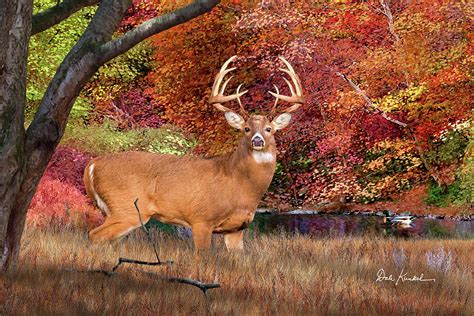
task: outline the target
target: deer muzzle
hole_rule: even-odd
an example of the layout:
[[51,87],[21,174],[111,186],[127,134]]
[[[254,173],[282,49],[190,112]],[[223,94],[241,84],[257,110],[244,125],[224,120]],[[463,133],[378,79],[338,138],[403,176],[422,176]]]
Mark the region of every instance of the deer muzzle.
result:
[[265,144],[265,142],[261,134],[259,133],[257,133],[252,137],[251,142],[252,148],[256,150],[260,150],[264,148]]

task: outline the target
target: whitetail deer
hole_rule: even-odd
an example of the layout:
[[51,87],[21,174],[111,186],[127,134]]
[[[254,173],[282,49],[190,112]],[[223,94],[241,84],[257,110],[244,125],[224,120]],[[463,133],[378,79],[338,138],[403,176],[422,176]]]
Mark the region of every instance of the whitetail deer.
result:
[[[224,76],[236,68],[226,69],[236,56],[225,62],[215,79],[209,101],[214,107],[223,112],[228,123],[242,132],[240,143],[233,153],[211,158],[169,155],[141,152],[126,152],[101,156],[90,161],[85,170],[84,181],[88,195],[106,215],[105,223],[90,231],[89,235],[93,242],[114,239],[125,235],[140,225],[138,214],[134,207],[134,201],[138,198],[141,216],[144,224],[152,217],[164,223],[183,225],[192,229],[195,249],[200,250],[210,247],[212,233],[223,233],[227,249],[243,249],[243,231],[253,219],[258,203],[270,184],[275,170],[276,162],[276,149],[274,133],[290,124],[291,114],[304,103],[300,81],[291,65],[281,57],[287,68],[279,69],[289,75],[293,85],[285,78],[292,96],[280,95],[277,87],[275,92],[270,92],[276,99],[271,112],[272,117],[279,99],[295,104],[270,121],[268,117],[259,115],[248,115],[239,99],[246,91],[240,92],[240,85],[235,95],[223,95],[230,78],[222,84]],[[221,104],[236,99],[240,106],[241,116]]]

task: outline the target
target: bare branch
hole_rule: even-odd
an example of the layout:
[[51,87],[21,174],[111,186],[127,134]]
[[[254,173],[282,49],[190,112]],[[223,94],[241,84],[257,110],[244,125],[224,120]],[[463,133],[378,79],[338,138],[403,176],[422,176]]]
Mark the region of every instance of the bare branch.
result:
[[145,226],[142,220],[142,219],[139,208],[138,207],[138,198],[134,201],[134,205],[137,211],[141,227],[144,231],[150,244],[151,244],[155,254],[156,258],[159,263],[161,263],[161,261],[158,254],[157,248],[155,244],[152,240],[148,229]]
[[220,3],[220,0],[197,0],[184,7],[147,21],[120,37],[104,44],[102,47],[101,58],[101,64],[125,52],[148,37],[190,20],[204,13],[211,11],[213,7]]
[[141,214],[138,205],[138,197],[134,202],[135,207],[138,215],[140,224],[147,237],[148,241],[152,247],[154,251],[155,256],[157,260],[156,262],[152,262],[133,259],[125,258],[120,257],[116,265],[110,271],[104,270],[90,270],[90,272],[102,273],[109,276],[113,275],[120,266],[125,263],[151,266],[168,265],[173,264],[173,261],[161,261],[159,257],[156,245],[151,238],[149,231],[145,226],[142,220]]
[[387,120],[404,128],[408,125],[405,123],[390,117],[387,113],[376,107],[371,100],[366,94],[365,92],[361,90],[359,86],[356,84],[349,78],[345,75],[339,72],[336,72],[336,74],[347,82],[365,101],[367,106],[375,112],[379,114]]
[[433,171],[423,152],[423,150],[418,139],[411,128],[408,124],[395,119],[390,117],[387,113],[376,107],[371,100],[363,90],[349,78],[345,75],[340,72],[334,72],[340,77],[346,81],[365,101],[367,107],[371,109],[376,113],[381,115],[385,119],[406,129],[409,135],[414,141],[416,150],[417,150],[421,160],[422,160],[424,166],[432,178],[439,184],[442,182],[440,180]]
[[[188,278],[184,278],[163,276],[153,272],[137,269],[132,269],[135,271],[146,274],[148,276],[157,278],[160,280],[166,281],[172,283],[177,283],[186,284],[194,286],[198,288],[207,296],[207,291],[216,288],[220,288],[220,284],[216,283],[206,283],[196,280]],[[116,272],[114,270],[110,271],[104,270],[79,270],[67,268],[66,271],[84,273],[98,273],[110,277],[116,276]]]
[[56,5],[41,12],[34,15],[32,19],[32,26],[31,35],[34,35],[38,33],[42,32],[66,19],[73,14],[78,11],[85,7],[92,6],[98,3],[100,0],[64,0]]
[[388,27],[390,34],[394,37],[395,41],[399,41],[399,37],[395,30],[394,25],[394,19],[393,15],[391,11],[390,4],[388,0],[379,0],[380,6],[381,7],[378,7],[374,5],[372,5],[372,7],[375,11],[384,15],[387,19]]
[[209,289],[220,288],[220,284],[214,283],[204,283],[200,281],[187,278],[170,277],[162,276],[152,272],[147,271],[137,270],[143,273],[145,273],[151,276],[158,277],[159,279],[167,281],[171,283],[178,283],[191,285],[197,287],[206,295]]

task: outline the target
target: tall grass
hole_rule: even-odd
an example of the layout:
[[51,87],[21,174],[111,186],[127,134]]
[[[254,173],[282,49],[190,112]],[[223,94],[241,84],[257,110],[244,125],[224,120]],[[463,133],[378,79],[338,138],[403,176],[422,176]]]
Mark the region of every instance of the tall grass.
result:
[[[134,232],[127,238],[111,244],[91,245],[83,231],[62,230],[48,231],[29,228],[24,235],[19,268],[16,274],[0,278],[0,313],[5,314],[119,314],[202,314],[208,312],[212,314],[322,314],[361,314],[472,315],[474,311],[474,289],[472,263],[474,245],[471,240],[408,240],[361,238],[314,239],[302,236],[273,235],[246,239],[246,251],[229,253],[224,250],[222,237],[216,236],[212,250],[198,261],[194,257],[190,240],[157,233],[152,236],[159,242],[161,259],[176,261],[173,266],[147,267],[126,266],[119,268],[117,276],[109,277],[99,274],[81,273],[68,270],[109,269],[115,264],[119,256],[153,261],[153,252],[141,231]],[[208,299],[196,288],[184,285],[166,283],[138,272],[139,268],[167,276],[192,277],[208,282],[219,282],[223,287],[209,291]],[[401,282],[397,285],[391,281],[376,282],[377,272],[381,269],[397,278],[403,268],[409,277],[424,274],[425,279],[435,278],[435,282]],[[450,264],[448,269],[432,269],[433,253],[439,254],[439,248],[450,255]]]

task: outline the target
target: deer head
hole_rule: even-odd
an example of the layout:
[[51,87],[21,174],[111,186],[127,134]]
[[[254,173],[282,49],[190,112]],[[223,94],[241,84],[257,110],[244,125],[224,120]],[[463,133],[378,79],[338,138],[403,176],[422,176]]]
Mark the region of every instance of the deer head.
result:
[[[275,132],[284,128],[290,123],[291,117],[291,113],[297,110],[304,102],[301,83],[292,66],[282,57],[278,57],[287,67],[278,69],[289,75],[292,82],[284,78],[291,92],[291,96],[281,95],[278,88],[275,86],[276,92],[268,92],[275,97],[275,102],[269,115],[268,116],[258,115],[250,115],[244,108],[240,99],[247,91],[240,92],[241,85],[239,85],[235,94],[224,96],[225,89],[232,77],[229,78],[222,84],[224,77],[236,68],[227,69],[230,63],[236,59],[235,55],[225,62],[216,76],[212,89],[209,103],[213,104],[215,108],[223,112],[229,125],[243,132],[243,139],[250,150],[265,152],[272,149],[275,144],[274,136]],[[293,105],[287,108],[280,114],[275,116],[276,108],[279,99],[288,102],[293,103]],[[240,114],[239,114],[221,104],[233,100],[237,100],[240,107]]]

